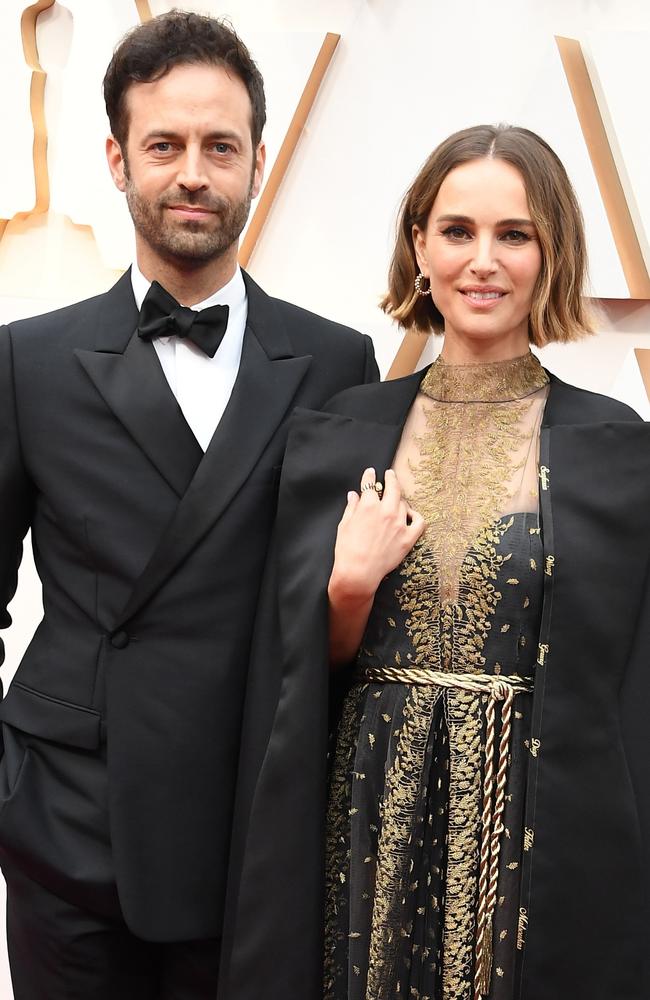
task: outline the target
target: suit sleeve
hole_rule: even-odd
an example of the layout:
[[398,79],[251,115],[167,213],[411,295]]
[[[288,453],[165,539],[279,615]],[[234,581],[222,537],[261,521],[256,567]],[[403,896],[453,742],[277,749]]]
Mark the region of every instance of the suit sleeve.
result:
[[[22,555],[22,543],[30,524],[33,501],[33,489],[22,460],[18,428],[13,366],[12,344],[9,328],[4,326],[0,331],[0,629],[8,628],[12,621],[7,609],[16,589],[18,570]],[[0,666],[4,660],[4,644],[0,638]]]
[[364,335],[365,347],[365,362],[363,383],[372,383],[380,381],[380,375],[375,356],[373,341],[369,336]]

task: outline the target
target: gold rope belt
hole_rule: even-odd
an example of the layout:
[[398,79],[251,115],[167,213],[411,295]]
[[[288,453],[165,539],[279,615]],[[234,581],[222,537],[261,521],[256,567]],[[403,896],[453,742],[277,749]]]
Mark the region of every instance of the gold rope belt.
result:
[[[482,810],[474,987],[474,1000],[478,1000],[489,993],[492,970],[493,944],[493,920],[497,899],[498,866],[500,852],[509,761],[512,709],[514,695],[533,692],[533,682],[517,675],[457,674],[419,667],[393,667],[384,666],[363,668],[363,678],[368,682],[397,683],[412,685],[433,685],[487,695],[485,758]],[[501,728],[498,752],[498,762],[495,774],[496,704],[500,705]]]

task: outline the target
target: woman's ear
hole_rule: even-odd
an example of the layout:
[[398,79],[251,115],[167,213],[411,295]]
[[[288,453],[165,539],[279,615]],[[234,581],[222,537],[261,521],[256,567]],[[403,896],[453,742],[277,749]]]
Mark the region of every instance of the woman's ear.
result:
[[420,229],[417,225],[413,225],[412,230],[412,237],[415,255],[420,271],[426,277],[430,277],[428,259],[426,253],[426,233]]

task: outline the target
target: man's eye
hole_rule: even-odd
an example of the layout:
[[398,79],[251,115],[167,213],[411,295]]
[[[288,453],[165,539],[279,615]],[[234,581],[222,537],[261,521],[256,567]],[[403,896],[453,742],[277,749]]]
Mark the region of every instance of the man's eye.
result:
[[170,151],[172,147],[172,143],[165,141],[161,141],[153,144],[152,148],[157,152],[165,153]]
[[442,235],[452,241],[457,242],[468,240],[470,238],[470,234],[463,227],[454,225],[443,230]]
[[232,151],[232,146],[225,142],[215,142],[212,147],[218,154],[222,155],[226,154]]

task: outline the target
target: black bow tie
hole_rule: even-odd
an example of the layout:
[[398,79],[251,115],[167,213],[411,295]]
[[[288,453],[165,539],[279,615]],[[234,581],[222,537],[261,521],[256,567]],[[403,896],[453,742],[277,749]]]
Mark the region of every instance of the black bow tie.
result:
[[138,327],[139,338],[149,340],[155,337],[175,336],[189,339],[209,357],[214,357],[227,329],[229,310],[228,305],[217,305],[197,311],[180,305],[158,282],[153,281],[143,301],[139,316]]

